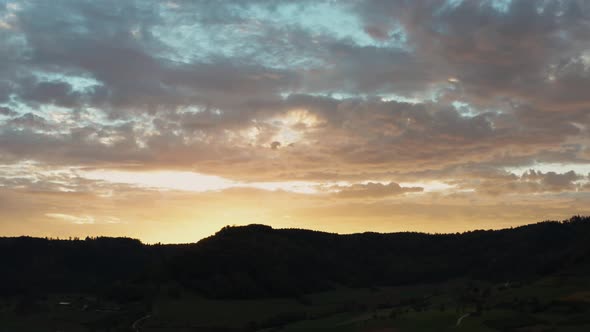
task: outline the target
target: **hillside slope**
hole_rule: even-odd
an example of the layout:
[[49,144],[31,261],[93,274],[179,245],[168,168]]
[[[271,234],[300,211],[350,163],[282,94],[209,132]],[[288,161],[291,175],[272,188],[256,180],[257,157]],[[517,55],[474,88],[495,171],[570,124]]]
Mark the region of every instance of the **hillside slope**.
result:
[[81,240],[53,240],[30,238],[0,238],[0,258],[3,263],[3,272],[0,276],[0,294],[6,296],[25,293],[64,292],[99,292],[130,300],[147,296],[165,284],[175,284],[209,297],[224,298],[254,298],[298,295],[342,286],[351,287],[370,287],[444,281],[459,277],[496,281],[524,279],[570,271],[586,271],[590,249],[590,217],[574,217],[562,222],[546,222],[510,229],[491,231],[475,231],[458,234],[433,235],[418,233],[396,233],[386,234],[370,233],[342,235],[295,229],[273,229],[267,226],[257,225],[224,228],[214,235],[195,244],[179,245],[146,245],[136,240],[123,238],[100,238]]

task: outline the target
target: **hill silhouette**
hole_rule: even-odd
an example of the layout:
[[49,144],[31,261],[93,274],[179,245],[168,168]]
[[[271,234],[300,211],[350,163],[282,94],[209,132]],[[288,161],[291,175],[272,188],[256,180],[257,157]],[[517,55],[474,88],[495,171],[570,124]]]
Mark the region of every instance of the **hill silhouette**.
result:
[[393,233],[386,234],[370,233],[343,235],[297,229],[276,229],[262,225],[223,228],[214,235],[193,244],[173,245],[147,245],[130,238],[94,238],[63,240],[24,237],[0,239],[0,258],[3,267],[0,276],[0,296],[7,297],[31,293],[37,294],[74,292],[107,294],[117,301],[133,301],[148,298],[160,291],[161,287],[173,285],[212,298],[260,298],[299,295],[339,287],[377,287],[446,281],[457,277],[496,281],[526,280],[557,273],[585,273],[590,270],[590,217],[576,216],[564,221],[548,221],[510,229],[473,231],[457,234]]

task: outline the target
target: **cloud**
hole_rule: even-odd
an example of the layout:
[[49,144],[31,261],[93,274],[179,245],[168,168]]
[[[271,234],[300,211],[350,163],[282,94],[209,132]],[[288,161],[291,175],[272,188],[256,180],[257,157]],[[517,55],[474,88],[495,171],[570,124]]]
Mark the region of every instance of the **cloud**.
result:
[[95,222],[94,218],[90,216],[75,216],[66,214],[58,213],[47,213],[46,216],[50,218],[58,219],[75,224],[81,225],[86,224],[94,224]]
[[271,142],[270,146],[272,150],[277,150],[279,147],[280,149],[281,143],[277,141],[272,141],[274,142]]
[[554,172],[550,172],[544,173],[532,170],[530,170],[521,177],[522,181],[530,182],[536,182],[540,184],[545,190],[550,191],[562,191],[571,190],[575,188],[575,184],[574,182],[583,178],[582,176],[577,174],[573,171],[566,172],[561,174]]
[[[57,4],[55,8],[39,4],[27,6],[18,11],[20,29],[4,40],[7,63],[3,74],[11,80],[9,95],[28,107],[47,107],[51,105],[94,114],[95,122],[52,123],[52,133],[28,126],[28,131],[12,132],[10,126],[26,119],[7,123],[2,133],[5,159],[36,159],[53,163],[102,165],[135,164],[145,168],[198,168],[203,171],[274,178],[278,176],[273,170],[296,176],[327,171],[321,164],[328,160],[339,161],[343,173],[360,173],[359,159],[375,167],[374,173],[413,167],[422,169],[516,157],[530,160],[563,151],[566,141],[581,134],[580,124],[588,123],[588,114],[581,108],[555,113],[541,97],[551,95],[535,82],[550,69],[557,81],[545,86],[551,90],[563,82],[574,82],[573,75],[584,72],[584,53],[575,48],[581,22],[572,5],[561,4],[530,6],[515,0],[503,12],[488,3],[463,2],[444,8],[435,3],[418,4],[397,2],[334,6],[325,8],[360,24],[360,33],[380,33],[379,41],[396,34],[398,42],[372,44],[351,33],[347,39],[297,20],[288,26],[277,24],[272,17],[282,17],[284,10],[306,11],[309,3],[294,9],[283,4],[271,7],[257,1],[216,5],[182,3],[194,10],[179,11],[147,3],[137,5],[112,3],[118,14],[110,16],[107,29],[106,16],[88,14],[110,11],[110,6],[85,2]],[[298,138],[296,143],[276,138],[282,129],[271,120],[295,109],[302,109],[322,119],[322,126],[290,130],[288,136]],[[241,37],[231,35],[212,46],[206,38],[210,29],[236,30],[235,26],[245,31]],[[196,39],[178,44],[170,23],[178,22]],[[420,97],[415,105],[381,99],[389,94]],[[296,146],[271,157],[263,150],[275,142]],[[466,107],[455,109],[449,104],[454,97],[465,102]],[[240,54],[225,49],[248,41]],[[562,53],[569,56],[560,66],[551,65]],[[194,52],[193,43],[208,51],[206,57]],[[529,55],[529,43],[545,51]],[[256,22],[249,21],[247,13],[259,15]],[[129,32],[141,30],[141,39]],[[312,59],[295,63],[288,59]],[[94,82],[80,87],[84,79]],[[439,94],[435,102],[430,98],[433,93]],[[277,63],[256,56],[262,54]]]
[[[305,190],[354,182],[333,196],[385,202],[380,197],[395,197],[395,201],[458,198],[462,208],[474,201],[500,203],[507,197],[542,196],[553,202],[568,194],[583,202],[588,183],[566,165],[590,165],[590,111],[590,60],[588,30],[590,5],[582,1],[487,1],[466,1],[274,2],[251,0],[218,2],[88,1],[29,2],[0,7],[0,156],[2,188],[34,195],[105,195],[111,185],[115,192],[137,191],[111,181],[93,182],[72,173],[49,174],[48,169],[77,169],[125,172],[195,173],[221,177],[233,183],[265,184],[266,188],[279,188],[277,184],[306,182]],[[390,180],[402,183],[440,183],[452,186],[437,194],[403,195],[412,190]],[[30,161],[37,164],[28,174],[13,171]],[[547,163],[565,165],[557,172],[536,168]],[[61,209],[50,212],[85,217],[86,212]],[[523,175],[506,170],[534,168]]]
[[13,116],[17,114],[16,112],[11,109],[7,107],[0,107],[0,115],[7,116]]
[[342,198],[379,198],[404,194],[414,192],[422,192],[424,189],[420,187],[403,187],[396,183],[392,182],[386,184],[370,182],[364,184],[354,184],[350,186],[334,186],[329,189],[337,191],[335,195]]
[[559,173],[551,171],[547,172],[538,171],[531,169],[519,176],[512,173],[504,172],[499,172],[487,174],[482,174],[478,177],[471,180],[459,179],[454,182],[458,184],[463,188],[472,188],[483,194],[494,195],[535,194],[569,192],[575,192],[583,187],[585,183],[579,183],[580,180],[584,180],[583,176],[571,171],[563,173]]
[[14,118],[6,122],[6,124],[12,127],[18,127],[30,129],[46,130],[48,128],[48,124],[44,118],[40,116],[36,115],[32,113],[27,113],[19,117]]

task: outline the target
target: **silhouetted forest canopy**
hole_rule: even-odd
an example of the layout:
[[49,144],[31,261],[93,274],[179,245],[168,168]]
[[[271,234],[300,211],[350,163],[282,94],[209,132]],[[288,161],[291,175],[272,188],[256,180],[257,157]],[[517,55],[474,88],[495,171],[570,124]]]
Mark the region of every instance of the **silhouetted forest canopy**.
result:
[[344,235],[297,229],[276,229],[262,225],[223,228],[214,235],[193,244],[169,245],[147,245],[130,238],[47,239],[26,237],[0,238],[0,252],[3,269],[0,275],[0,295],[8,297],[30,293],[101,293],[121,302],[141,300],[159,292],[165,284],[174,295],[174,285],[211,298],[256,298],[293,296],[340,287],[374,287],[445,281],[462,277],[499,282],[530,279],[559,272],[578,271],[590,267],[590,217],[576,216],[564,221],[548,221],[510,229],[469,231],[461,234],[390,233],[368,233]]

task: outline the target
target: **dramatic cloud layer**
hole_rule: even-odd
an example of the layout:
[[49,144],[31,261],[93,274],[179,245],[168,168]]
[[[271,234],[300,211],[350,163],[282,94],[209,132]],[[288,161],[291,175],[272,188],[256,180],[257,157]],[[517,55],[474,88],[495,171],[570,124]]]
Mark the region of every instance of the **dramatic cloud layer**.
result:
[[0,234],[79,235],[93,234],[130,235],[153,241],[189,241],[207,235],[226,224],[260,222],[278,226],[314,228],[337,232],[420,230],[441,232],[512,225],[590,212],[590,4],[586,1],[483,0],[479,1],[208,1],[0,1]]

